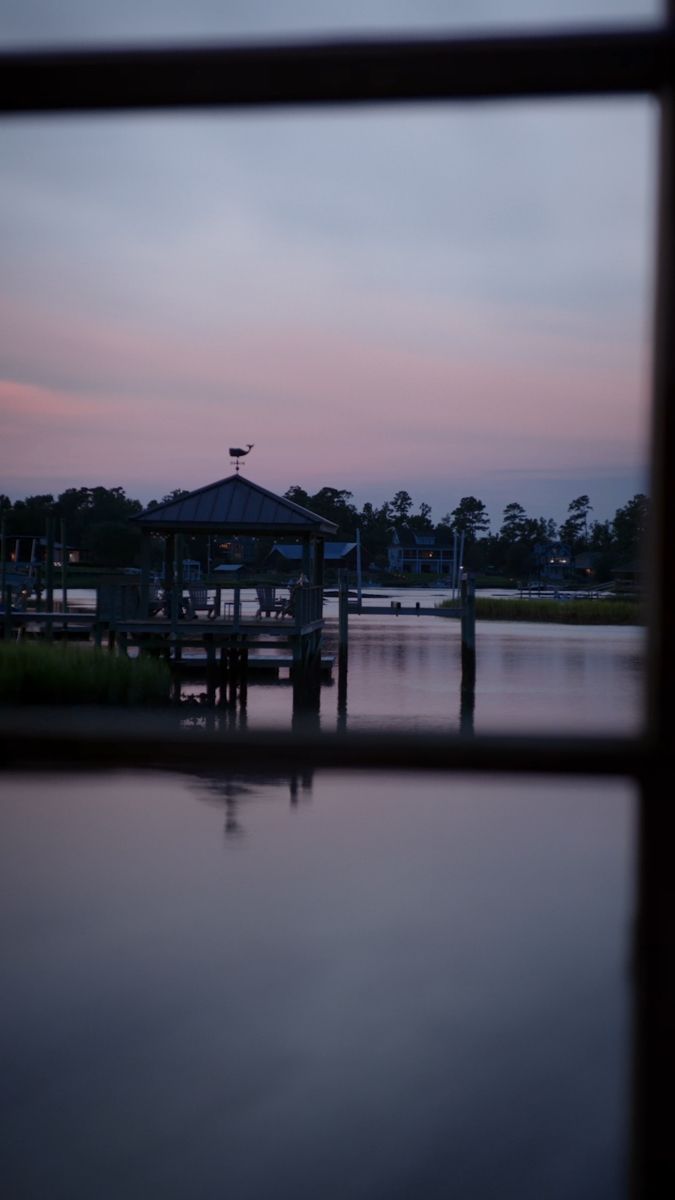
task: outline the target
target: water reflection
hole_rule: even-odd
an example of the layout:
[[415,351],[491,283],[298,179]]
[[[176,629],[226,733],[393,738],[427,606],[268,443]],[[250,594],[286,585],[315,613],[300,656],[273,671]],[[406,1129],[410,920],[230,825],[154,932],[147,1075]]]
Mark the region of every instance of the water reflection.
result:
[[188,778],[195,780],[195,794],[202,800],[225,810],[224,832],[227,838],[239,837],[245,832],[241,815],[249,801],[258,801],[263,794],[273,793],[277,789],[288,789],[289,806],[295,808],[301,799],[306,802],[311,796],[314,778],[314,769],[307,768],[280,774],[249,772],[240,776],[224,771],[191,771]]
[[[286,679],[250,682],[246,707],[216,706],[217,719],[208,713],[204,685],[183,684],[185,721],[214,728],[286,726],[309,720],[315,729],[411,729],[440,732],[639,732],[643,725],[643,630],[627,627],[578,627],[479,622],[477,632],[477,659],[475,696],[462,691],[459,631],[455,623],[434,618],[379,618],[365,616],[351,620],[349,649],[344,671],[340,670],[336,626],[327,626],[325,653],[335,653],[336,687],[326,686],[325,680],[305,696]],[[611,702],[598,705],[598,696],[611,697]]]
[[[521,1200],[620,1200],[626,1164],[628,995],[626,968],[631,909],[631,790],[625,783],[510,781],[317,772],[315,779],[264,776],[253,779],[203,773],[184,778],[159,774],[9,779],[2,798],[3,838],[0,844],[0,932],[3,942],[0,1102],[4,1194],[26,1200],[117,1200],[128,1197],[335,1200],[516,1196]],[[313,798],[298,821],[289,810],[294,789]],[[223,854],[222,812],[231,842],[239,852]]]

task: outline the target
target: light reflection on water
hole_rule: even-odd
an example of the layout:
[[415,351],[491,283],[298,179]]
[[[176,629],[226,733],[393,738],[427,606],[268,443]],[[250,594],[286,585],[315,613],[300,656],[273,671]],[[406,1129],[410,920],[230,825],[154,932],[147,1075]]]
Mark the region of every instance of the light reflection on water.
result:
[[159,774],[4,780],[0,858],[0,918],[4,948],[1,1036],[0,1119],[6,1194],[30,1198],[211,1197],[378,1198],[514,1195],[518,1197],[605,1200],[623,1195],[627,1090],[627,965],[631,888],[632,793],[628,785],[321,773],[296,779],[182,778]]

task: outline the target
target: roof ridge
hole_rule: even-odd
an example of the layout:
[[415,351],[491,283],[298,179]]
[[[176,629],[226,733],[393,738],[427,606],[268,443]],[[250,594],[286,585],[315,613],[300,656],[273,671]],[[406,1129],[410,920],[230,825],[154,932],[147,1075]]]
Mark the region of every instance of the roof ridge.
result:
[[149,507],[134,515],[131,520],[147,525],[173,510],[179,510],[181,506],[199,503],[204,496],[212,492],[215,497],[220,489],[228,489],[230,496],[236,487],[243,503],[242,491],[250,496],[254,494],[270,502],[280,511],[279,524],[283,524],[283,513],[287,514],[287,523],[291,524],[290,517],[299,518],[306,524],[315,525],[324,532],[328,531],[327,527],[334,532],[338,528],[336,523],[300,505],[286,497],[277,494],[250,479],[236,473],[192,490],[184,495],[171,498]]

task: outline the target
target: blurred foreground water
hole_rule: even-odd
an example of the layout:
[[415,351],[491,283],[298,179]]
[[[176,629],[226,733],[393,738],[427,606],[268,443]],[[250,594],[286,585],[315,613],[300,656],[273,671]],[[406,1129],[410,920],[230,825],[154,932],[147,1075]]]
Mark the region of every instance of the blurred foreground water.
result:
[[[5,1195],[33,1200],[138,1197],[325,1200],[516,1196],[600,1200],[626,1194],[634,793],[625,782],[495,780],[397,774],[301,773],[296,780],[269,777],[260,763],[258,776],[137,774],[2,777],[0,895],[4,980],[0,1003],[0,1127]],[[476,729],[632,731],[640,727],[641,636],[638,630],[491,625],[479,627]],[[441,620],[352,621],[347,724],[457,729],[459,706],[457,628]],[[290,721],[290,689],[265,684],[250,689],[247,719],[251,725]],[[322,689],[321,724],[336,727],[336,686]]]

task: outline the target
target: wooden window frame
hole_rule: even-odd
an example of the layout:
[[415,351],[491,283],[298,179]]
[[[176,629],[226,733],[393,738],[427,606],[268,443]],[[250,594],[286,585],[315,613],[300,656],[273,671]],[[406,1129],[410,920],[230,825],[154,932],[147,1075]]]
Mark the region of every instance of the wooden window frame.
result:
[[651,422],[651,520],[646,711],[645,731],[637,737],[443,737],[422,735],[275,733],[217,735],[167,728],[166,721],[76,718],[66,712],[5,714],[0,723],[2,766],[18,770],[154,766],[179,770],[208,763],[241,771],[263,756],[271,769],[305,767],[629,777],[639,786],[636,924],[632,978],[634,988],[631,1195],[675,1194],[674,1083],[675,1065],[675,895],[672,739],[675,732],[675,625],[669,609],[675,593],[675,556],[672,551],[675,512],[675,0],[668,0],[666,22],[653,28],[460,38],[434,37],[172,48],[23,51],[0,53],[0,112],[13,121],[25,115],[219,108],[223,110],[409,103],[632,95],[653,95],[660,105],[656,279],[653,319],[653,376]]

